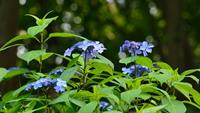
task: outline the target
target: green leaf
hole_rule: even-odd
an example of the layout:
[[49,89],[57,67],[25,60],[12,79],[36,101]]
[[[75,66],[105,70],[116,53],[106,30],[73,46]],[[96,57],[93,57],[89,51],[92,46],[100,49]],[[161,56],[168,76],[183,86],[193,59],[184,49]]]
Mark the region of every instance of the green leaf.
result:
[[195,72],[200,72],[200,69],[189,69],[191,70],[187,70],[182,73],[181,72],[181,76],[184,76],[189,75]]
[[183,101],[183,103],[189,104],[199,109],[200,111],[200,106],[190,101]]
[[151,84],[146,84],[148,85],[141,85],[142,92],[144,92],[148,93],[146,92],[151,93],[157,94],[162,96],[163,95],[167,97],[167,99],[171,99],[170,98],[169,94],[165,91],[161,89],[154,86],[151,86]]
[[140,89],[134,89],[132,90],[126,91],[121,93],[121,99],[128,103],[129,105],[137,96],[138,98],[142,90]]
[[67,38],[72,37],[76,37],[84,40],[88,40],[86,38],[81,36],[70,33],[57,32],[55,33],[50,33],[49,36],[45,41],[45,42],[54,37],[56,38],[57,37]]
[[155,113],[160,110],[164,108],[166,105],[159,105],[161,106],[156,106],[148,108],[143,109],[143,112],[141,113]]
[[125,57],[127,58],[123,58],[119,60],[119,63],[126,64],[127,66],[127,64],[135,62],[136,58],[137,57]]
[[80,106],[78,107],[82,107],[87,104],[83,101],[77,99],[71,98],[69,98],[70,102],[75,103],[73,104]]
[[[42,60],[41,58],[42,61],[47,59],[53,55],[53,53],[45,53],[41,56]],[[38,60],[36,61],[40,62],[40,57],[38,57],[34,60]]]
[[77,113],[93,113],[93,112],[95,109],[97,105],[97,103],[98,102],[94,101],[92,102],[91,102],[82,107],[81,108]]
[[199,84],[199,80],[196,76],[192,75],[188,76],[185,77],[190,78],[192,79],[198,84]]
[[164,98],[161,100],[163,105],[166,105],[165,109],[170,113],[185,113],[186,112],[186,108],[184,104],[183,103],[183,102],[176,100],[172,100],[171,98],[170,102],[167,98]]
[[151,98],[151,94],[145,93],[141,92],[143,93],[140,93],[138,97],[144,100],[146,100],[150,98]]
[[80,56],[78,56],[74,58],[68,63],[67,68],[69,68],[76,64],[79,59]]
[[191,90],[193,90],[192,85],[188,83],[180,82],[174,82],[172,85],[180,92],[186,97],[190,100],[189,93],[190,95]]
[[41,19],[34,15],[30,14],[26,14],[26,16],[28,16],[32,17],[36,20],[36,24],[39,25],[43,24],[42,23],[42,19]]
[[43,106],[38,108],[37,108],[33,110],[30,110],[22,112],[23,113],[33,113],[40,110],[45,109],[47,109],[47,106]]
[[2,49],[14,42],[21,40],[23,40],[33,38],[35,37],[30,36],[32,35],[26,34],[24,35],[20,35],[13,38],[3,45],[0,49]]
[[112,68],[113,69],[114,69],[114,65],[110,60],[103,56],[99,54],[95,54],[97,57],[98,58],[103,62],[106,64],[110,65]]
[[15,76],[24,74],[29,72],[29,70],[25,69],[17,69],[15,70],[9,71],[4,77],[5,79],[9,79],[15,77]]
[[190,92],[195,102],[200,106],[200,100],[199,96],[200,98],[200,93],[194,89],[190,90]]
[[7,74],[7,70],[4,68],[0,68],[0,82],[1,82],[6,74]]
[[74,66],[76,67],[72,67],[67,69],[61,74],[60,78],[61,78],[67,82],[72,78],[79,68],[79,66]]
[[155,62],[156,66],[157,64],[159,68],[160,67],[162,69],[174,70],[166,63],[162,62]]
[[34,109],[34,108],[37,103],[37,101],[33,101],[29,102],[27,105],[26,103],[26,108],[24,112],[26,112]]
[[[164,83],[166,83],[171,82],[171,81],[173,77],[174,76],[170,73],[164,73],[156,72],[152,72],[148,74],[149,78],[154,79],[157,81],[158,81],[162,84],[161,85]],[[165,70],[168,71],[170,70]]]
[[24,91],[27,86],[28,85],[25,85],[21,87],[16,90],[12,93],[14,95],[12,96],[18,97],[19,94],[23,91]]
[[105,113],[122,113],[124,112],[113,110],[109,111],[102,112]]
[[136,57],[135,61],[136,63],[137,64],[141,64],[139,65],[145,66],[149,68],[152,68],[153,64],[151,59],[147,57],[140,56]]
[[45,54],[46,54],[45,50],[33,50],[28,52],[27,52],[20,56],[20,58],[24,60],[28,63],[33,60],[39,57],[40,56],[44,55]]
[[107,72],[111,75],[113,75],[113,71],[112,67],[109,66],[109,65],[102,63],[95,62],[90,65],[90,66],[95,69],[91,70],[90,69],[90,73],[97,74],[99,74],[103,72]]
[[34,36],[43,31],[50,23],[58,18],[57,16],[55,17],[44,19],[42,20],[42,24],[40,25],[35,26],[31,27],[28,28],[27,33],[32,36]]
[[53,100],[49,103],[50,105],[60,103],[65,102],[69,104],[69,96],[74,94],[78,91],[74,90],[70,90],[72,91],[68,91],[63,93],[58,97]]
[[7,110],[6,113],[17,113],[21,106],[19,103],[18,105],[16,105]]
[[24,45],[22,44],[12,44],[14,45],[10,45],[3,48],[0,48],[0,52],[10,48],[12,47]]

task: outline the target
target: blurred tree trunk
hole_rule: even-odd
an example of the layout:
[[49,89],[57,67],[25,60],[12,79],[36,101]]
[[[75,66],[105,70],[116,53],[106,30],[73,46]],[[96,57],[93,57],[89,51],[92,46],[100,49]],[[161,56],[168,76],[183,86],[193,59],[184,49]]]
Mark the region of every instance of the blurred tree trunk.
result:
[[[0,45],[1,45],[7,41],[10,38],[16,35],[18,18],[19,10],[18,0],[0,0],[0,23],[1,21],[0,28]],[[9,49],[8,51],[1,53],[0,54],[0,66],[7,67],[14,66],[16,62],[16,58],[15,56],[16,54],[15,49]]]
[[183,26],[183,18],[182,20],[183,7],[184,1],[180,0],[163,0],[165,1],[161,1],[164,15],[164,17],[166,21],[166,29],[165,33],[166,42],[163,49],[167,61],[170,64],[175,68],[180,67],[179,69],[181,70],[185,69],[189,67],[193,67],[192,54],[192,52],[190,44],[189,45],[187,35],[185,32]]
[[[18,0],[0,0],[0,23],[1,21],[0,28],[0,45],[1,45],[11,38],[16,35],[18,18],[19,9]],[[6,50],[5,52],[1,52],[0,55],[0,67],[10,67],[15,65],[16,61],[16,51],[13,47],[12,49]],[[0,84],[0,93],[5,92],[8,90],[12,89],[18,86],[17,83],[18,83],[16,78],[12,80],[6,81]]]

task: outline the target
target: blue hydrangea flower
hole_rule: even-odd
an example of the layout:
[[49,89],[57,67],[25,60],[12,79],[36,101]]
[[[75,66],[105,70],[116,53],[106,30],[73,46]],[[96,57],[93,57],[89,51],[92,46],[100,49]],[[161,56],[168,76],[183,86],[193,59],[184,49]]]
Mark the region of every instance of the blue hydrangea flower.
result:
[[119,55],[123,54],[127,54],[125,53],[127,52],[133,56],[136,56],[142,53],[142,50],[141,52],[140,47],[141,43],[139,42],[125,40],[124,44],[120,47],[120,50]]
[[132,66],[128,68],[124,67],[122,69],[123,73],[129,75],[133,74],[134,70],[134,67]]
[[6,70],[9,72],[9,71],[21,69],[20,67],[10,67]]
[[145,41],[143,42],[142,43],[140,47],[140,51],[141,50],[144,56],[147,56],[149,52],[150,54],[152,52],[152,48],[155,46]]
[[66,81],[63,80],[59,78],[56,80],[56,86],[54,88],[56,92],[60,93],[64,92],[66,87],[67,87]]
[[99,105],[100,109],[104,109],[110,104],[107,102],[100,102],[100,107]]
[[81,55],[82,57],[86,57],[87,61],[88,60],[92,58],[93,58],[97,57],[95,55],[96,53],[100,53],[100,54],[106,49],[103,44],[97,41],[84,40],[84,41],[76,43],[76,44],[69,48],[65,51],[64,56],[71,56],[71,55],[74,50],[78,50],[82,52]]
[[62,68],[60,68],[55,70],[51,72],[50,71],[50,75],[60,75],[63,71],[64,73],[64,69]]
[[130,54],[131,56],[135,56],[143,54],[145,56],[149,55],[146,53],[150,53],[152,52],[152,48],[154,47],[153,45],[145,41],[143,42],[141,42],[129,41],[127,39],[121,47],[120,46],[119,57],[122,58],[126,57],[126,53]]
[[54,88],[56,92],[60,93],[64,92],[66,87],[67,87],[67,85],[66,81],[63,80],[59,78],[55,80],[50,78],[42,78],[40,79],[35,82],[29,83],[25,89],[27,91],[31,89],[37,90],[38,89],[44,87],[52,87]]
[[109,111],[113,109],[113,106],[111,105],[107,107],[108,112]]
[[142,75],[143,73],[151,71],[147,68],[149,67],[138,65],[140,64],[135,64],[137,65],[133,65],[128,68],[124,67],[122,69],[123,73],[129,75],[129,76],[133,75],[137,75],[135,76],[138,77]]
[[108,102],[100,102],[99,109],[100,107],[100,110],[106,109],[107,110],[112,110],[113,108],[113,106],[111,104],[110,107]]
[[60,86],[55,86],[54,88],[57,93],[61,93],[65,91],[65,88]]

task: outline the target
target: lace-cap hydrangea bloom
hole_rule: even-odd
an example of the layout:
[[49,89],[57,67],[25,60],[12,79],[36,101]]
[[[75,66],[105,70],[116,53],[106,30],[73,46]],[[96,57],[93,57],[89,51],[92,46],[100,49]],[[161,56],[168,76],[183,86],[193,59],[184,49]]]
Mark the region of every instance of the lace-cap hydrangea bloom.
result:
[[136,75],[136,77],[138,77],[142,75],[143,73],[151,71],[145,66],[142,66],[138,64],[134,65],[133,65],[128,68],[124,67],[122,69],[123,73],[129,75],[129,76]]
[[66,81],[65,81],[61,79],[60,78],[55,80],[50,78],[42,78],[40,79],[35,82],[29,83],[25,89],[27,91],[32,89],[36,90],[43,87],[54,87],[54,88],[57,93],[61,93],[65,91],[65,89],[67,86],[67,85]]
[[60,93],[64,92],[66,87],[67,87],[66,81],[62,80],[63,79],[58,78],[56,84],[56,86],[54,88],[56,92]]
[[143,54],[145,56],[147,56],[149,52],[150,54],[152,51],[152,49],[154,46],[146,41],[142,42],[128,41],[127,39],[121,47],[120,46],[119,57],[122,58],[126,57],[126,53],[128,53],[132,55],[130,56],[135,56]]
[[144,56],[147,56],[149,52],[150,54],[152,52],[152,48],[155,46],[153,45],[152,44],[145,41],[143,42],[142,43],[140,47],[140,51],[141,50]]
[[81,51],[82,52],[81,55],[82,57],[86,57],[87,61],[88,60],[92,58],[93,58],[97,57],[95,55],[96,53],[100,53],[100,54],[106,49],[103,44],[97,41],[84,40],[84,41],[76,43],[76,44],[69,48],[65,51],[64,56],[71,56],[72,52],[75,50]]
[[100,102],[99,108],[101,109],[99,110],[102,110],[106,108],[108,110],[112,110],[113,108],[113,106],[111,104],[110,107],[108,102]]
[[63,71],[64,73],[64,69],[62,68],[60,68],[55,70],[51,72],[50,71],[50,75],[58,75],[62,74]]

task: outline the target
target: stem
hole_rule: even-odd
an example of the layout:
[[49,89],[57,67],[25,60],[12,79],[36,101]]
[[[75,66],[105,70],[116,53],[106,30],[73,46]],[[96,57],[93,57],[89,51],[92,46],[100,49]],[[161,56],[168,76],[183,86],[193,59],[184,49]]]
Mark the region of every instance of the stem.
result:
[[[40,49],[43,50],[44,48],[44,42],[43,33],[41,33],[41,38],[40,45]],[[39,71],[42,72],[43,61],[42,60],[42,56],[40,56],[40,67]]]
[[81,89],[84,89],[85,85],[87,81],[87,75],[89,74],[86,73],[87,61],[87,49],[85,52],[84,61],[83,74],[83,78],[82,79],[83,85]]

